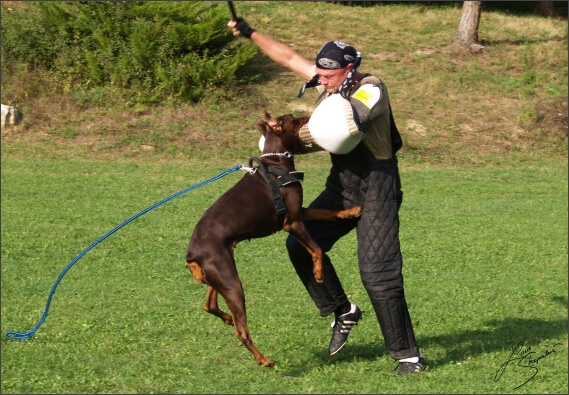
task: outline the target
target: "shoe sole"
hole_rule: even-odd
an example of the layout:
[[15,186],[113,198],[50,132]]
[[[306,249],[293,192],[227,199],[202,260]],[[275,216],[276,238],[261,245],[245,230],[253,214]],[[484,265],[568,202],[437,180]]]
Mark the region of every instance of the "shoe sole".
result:
[[337,354],[347,343],[347,341],[343,344],[333,352],[331,354],[329,351],[329,355],[332,355],[330,356]]
[[[338,348],[333,352],[329,353],[330,356],[337,354],[347,343],[348,341],[347,339],[345,343],[344,343]],[[356,326],[360,321],[363,317],[363,313],[362,315],[361,313],[356,321],[356,324],[353,325]]]

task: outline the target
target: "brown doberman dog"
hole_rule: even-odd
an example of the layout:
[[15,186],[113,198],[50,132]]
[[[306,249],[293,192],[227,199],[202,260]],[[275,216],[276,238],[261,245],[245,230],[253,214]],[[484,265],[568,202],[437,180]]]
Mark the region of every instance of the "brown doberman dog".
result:
[[[313,257],[315,279],[319,282],[324,282],[322,267],[322,250],[307,232],[302,220],[323,221],[359,217],[363,208],[359,206],[340,211],[302,208],[303,190],[300,181],[302,173],[295,171],[293,154],[307,152],[306,148],[298,138],[299,129],[308,122],[309,116],[297,118],[291,115],[284,115],[275,119],[265,111],[265,121],[259,119],[254,124],[263,134],[265,141],[261,158],[251,158],[250,165],[255,160],[259,164],[219,198],[203,215],[197,224],[189,242],[186,258],[189,269],[197,281],[208,286],[204,310],[221,318],[226,324],[234,325],[236,336],[254,356],[257,363],[269,367],[274,366],[274,361],[262,355],[252,342],[247,324],[244,293],[234,259],[234,249],[240,241],[268,236],[282,229],[294,236]],[[231,313],[227,314],[218,307],[217,293],[222,295]]]

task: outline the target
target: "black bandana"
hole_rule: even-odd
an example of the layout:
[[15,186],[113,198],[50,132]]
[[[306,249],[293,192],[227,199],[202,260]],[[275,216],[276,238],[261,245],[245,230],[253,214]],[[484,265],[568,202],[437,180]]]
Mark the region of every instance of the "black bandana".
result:
[[316,58],[316,65],[318,68],[329,69],[337,69],[346,67],[350,63],[354,62],[359,53],[351,46],[340,41],[330,41],[322,46]]
[[[354,63],[354,65],[347,77],[340,87],[339,92],[346,99],[346,94],[345,92],[351,85],[353,77],[361,62],[361,53],[357,51],[354,47],[340,41],[330,41],[322,46],[316,57],[316,67],[324,69],[337,69],[344,68],[350,63]],[[307,81],[298,94],[299,99],[304,93],[306,88],[313,87],[320,85],[318,75],[315,75],[311,80]]]

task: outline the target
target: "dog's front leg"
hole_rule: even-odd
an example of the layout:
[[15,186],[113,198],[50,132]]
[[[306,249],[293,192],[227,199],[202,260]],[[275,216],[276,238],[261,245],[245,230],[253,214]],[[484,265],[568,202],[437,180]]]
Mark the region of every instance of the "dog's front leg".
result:
[[311,255],[313,263],[313,270],[317,283],[324,283],[324,277],[322,259],[323,254],[322,250],[315,240],[311,237],[302,221],[292,221],[288,215],[285,219],[282,229],[289,233],[300,243],[304,246]]
[[361,206],[355,206],[351,208],[343,210],[332,210],[324,209],[306,208],[302,208],[302,221],[335,221],[338,219],[349,219],[356,218],[361,216],[362,208]]

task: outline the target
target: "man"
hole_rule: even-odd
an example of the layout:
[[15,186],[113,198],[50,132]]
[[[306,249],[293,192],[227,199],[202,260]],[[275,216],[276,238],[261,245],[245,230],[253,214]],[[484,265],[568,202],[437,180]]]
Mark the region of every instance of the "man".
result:
[[[301,90],[299,98],[307,87],[316,87],[328,96],[319,104],[300,134],[300,140],[308,146],[318,146],[330,151],[332,167],[323,191],[309,207],[339,210],[358,205],[363,206],[362,216],[357,219],[334,222],[305,222],[309,231],[326,254],[337,240],[356,228],[358,243],[358,261],[361,278],[375,311],[389,354],[399,362],[398,375],[406,375],[424,371],[424,360],[416,341],[404,293],[402,272],[402,258],[399,241],[399,221],[398,212],[402,199],[396,153],[401,146],[400,137],[392,117],[387,90],[382,81],[369,74],[362,74],[357,70],[362,56],[352,47],[340,41],[327,42],[320,50],[314,63],[304,58],[289,47],[266,36],[251,28],[242,18],[228,23],[234,34],[249,38],[273,61],[291,70],[308,81]],[[328,255],[324,254],[324,283],[317,283],[312,272],[312,258],[294,238],[289,236],[286,245],[293,266],[323,317],[334,312],[333,331],[328,353],[334,356],[347,342],[349,333],[362,317],[362,311],[348,299]],[[340,122],[329,119],[340,116]]]

